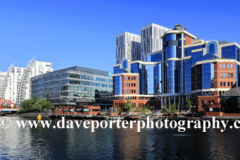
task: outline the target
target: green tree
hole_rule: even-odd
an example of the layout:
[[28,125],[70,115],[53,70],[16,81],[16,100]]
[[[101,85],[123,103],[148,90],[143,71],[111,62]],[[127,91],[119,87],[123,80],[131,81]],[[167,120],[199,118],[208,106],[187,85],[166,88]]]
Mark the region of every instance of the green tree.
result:
[[20,106],[20,111],[28,111],[26,112],[30,111],[33,111],[34,109],[34,105],[37,101],[38,97],[36,96],[34,96],[33,99],[26,100],[21,103]]
[[189,100],[191,99],[187,98],[185,100],[186,104],[185,105],[186,109],[188,109],[194,104]]
[[131,105],[131,101],[128,99],[127,98],[127,103],[125,103],[124,108],[124,109],[128,111],[132,111],[134,109],[134,105]]
[[40,99],[39,101],[37,96],[35,96],[31,99],[23,101],[20,105],[20,111],[27,112],[35,111],[44,110],[50,110],[54,108],[52,107],[54,107],[50,101],[46,101],[45,99]]
[[171,104],[171,113],[176,113],[177,112],[176,105],[177,107],[176,103],[172,103],[174,104]]
[[150,111],[151,107],[149,103],[147,103],[146,108],[148,111],[149,109]]
[[45,110],[49,110],[53,109],[54,106],[53,106],[51,102],[45,100],[45,99],[41,99],[34,104],[34,109],[38,111]]

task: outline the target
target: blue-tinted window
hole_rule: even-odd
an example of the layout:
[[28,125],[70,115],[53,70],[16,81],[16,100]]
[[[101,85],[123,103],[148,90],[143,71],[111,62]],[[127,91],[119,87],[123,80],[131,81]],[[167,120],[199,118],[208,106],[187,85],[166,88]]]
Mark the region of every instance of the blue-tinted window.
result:
[[233,46],[222,47],[222,57],[228,59],[233,59],[238,60],[238,52],[239,48],[235,45],[231,45]]
[[123,59],[122,66],[123,69],[127,69],[128,67],[128,60],[127,59]]
[[225,64],[223,64],[223,68],[225,69]]
[[223,73],[223,77],[225,78],[225,73]]
[[233,69],[233,64],[231,64],[231,69]]
[[203,89],[214,88],[214,64],[212,63],[205,63],[207,64],[202,64],[202,87]]
[[220,69],[222,69],[222,64],[220,64]]
[[217,42],[213,41],[209,41],[211,42],[208,42],[207,47],[207,53],[210,54],[217,54]]
[[125,73],[126,73],[126,71],[121,69],[120,70],[120,66],[115,66],[114,69],[114,74]]
[[222,78],[222,73],[220,73],[220,77]]
[[233,73],[231,73],[231,77],[233,77]]

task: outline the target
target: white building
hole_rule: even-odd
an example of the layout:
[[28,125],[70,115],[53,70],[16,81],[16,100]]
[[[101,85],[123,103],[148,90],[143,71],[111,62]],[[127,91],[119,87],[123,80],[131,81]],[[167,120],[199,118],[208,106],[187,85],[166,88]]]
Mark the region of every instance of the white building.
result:
[[139,35],[127,32],[124,32],[116,36],[116,62],[117,64],[121,63],[124,58],[126,58],[130,61],[139,60],[141,59],[141,36]]
[[14,103],[18,105],[24,100],[30,99],[31,97],[31,78],[33,77],[53,71],[52,65],[53,64],[49,62],[45,62],[33,60],[29,62],[26,68],[18,67],[10,67],[9,71],[7,72],[0,72],[1,87],[0,92],[0,98],[11,100]]
[[166,32],[172,30],[170,29],[153,23],[150,24],[141,28],[141,59],[142,61],[146,61],[145,57],[146,57],[147,54],[150,54],[154,52],[161,51],[162,49],[163,42],[161,36],[163,36]]

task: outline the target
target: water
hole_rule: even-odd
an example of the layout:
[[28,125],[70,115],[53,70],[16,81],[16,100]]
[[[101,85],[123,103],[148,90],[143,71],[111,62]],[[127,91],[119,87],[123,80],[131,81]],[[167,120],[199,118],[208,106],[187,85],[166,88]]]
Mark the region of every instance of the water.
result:
[[[133,129],[118,129],[114,124],[113,129],[97,129],[95,133],[91,133],[89,129],[79,128],[81,129],[45,129],[41,128],[33,129],[27,128],[19,129],[14,124],[8,129],[0,129],[0,159],[239,159],[240,157],[240,135],[240,130],[234,129],[228,129],[223,133],[218,130],[207,130],[207,133],[203,133],[202,130],[190,129],[183,133],[179,133],[176,129],[143,129],[141,133],[136,133],[137,129],[135,125]],[[52,119],[52,123],[56,123],[57,119]],[[12,120],[24,118],[13,117]]]

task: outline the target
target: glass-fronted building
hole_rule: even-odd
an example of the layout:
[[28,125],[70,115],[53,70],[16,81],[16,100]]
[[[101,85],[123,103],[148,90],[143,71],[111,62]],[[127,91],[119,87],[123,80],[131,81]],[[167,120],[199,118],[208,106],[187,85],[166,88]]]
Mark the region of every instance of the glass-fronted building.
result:
[[76,66],[72,67],[37,76],[31,79],[31,87],[32,97],[36,95],[39,99],[44,98],[52,102],[56,106],[66,105],[70,105],[74,106],[77,100],[83,97],[87,97],[95,100],[95,105],[99,105],[103,108],[112,106],[112,90],[113,85],[112,74],[113,73],[104,71],[87,68]]
[[[129,99],[137,106],[140,106],[149,102],[153,107],[162,108],[163,104],[167,104],[176,103],[179,107],[184,107],[185,99],[190,98],[193,102],[193,106],[197,111],[206,112],[214,110],[206,108],[221,108],[219,95],[229,90],[230,88],[239,86],[240,45],[234,42],[230,43],[223,41],[218,41],[214,40],[206,41],[198,39],[178,23],[173,29],[165,33],[161,38],[163,42],[162,50],[146,55],[145,61],[133,61],[127,62],[127,67],[123,68],[123,64],[118,64],[114,65],[113,81],[118,81],[118,86],[114,85],[114,105],[121,106]],[[132,77],[137,77],[138,80],[136,86],[138,86],[138,90],[132,94],[132,86],[125,86],[124,76]],[[131,94],[122,91],[125,89],[130,90]],[[222,109],[216,109],[220,112]],[[126,67],[126,61],[124,65]]]

